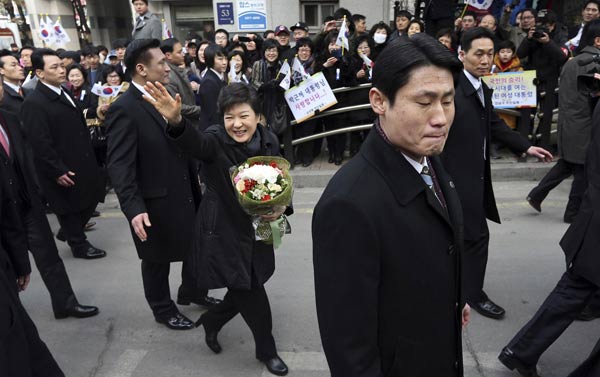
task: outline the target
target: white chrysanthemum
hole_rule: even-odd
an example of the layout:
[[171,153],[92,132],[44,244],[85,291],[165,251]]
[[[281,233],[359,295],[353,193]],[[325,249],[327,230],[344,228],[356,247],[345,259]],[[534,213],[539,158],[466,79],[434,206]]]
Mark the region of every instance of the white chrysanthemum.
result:
[[282,191],[282,187],[280,185],[273,183],[269,183],[267,186],[269,191],[276,193],[278,193]]
[[245,181],[241,179],[236,183],[236,187],[237,191],[242,192],[245,190]]
[[251,179],[256,181],[261,184],[268,183],[276,183],[279,175],[278,171],[274,168],[270,166],[266,165],[255,165],[241,171],[240,176],[241,179]]

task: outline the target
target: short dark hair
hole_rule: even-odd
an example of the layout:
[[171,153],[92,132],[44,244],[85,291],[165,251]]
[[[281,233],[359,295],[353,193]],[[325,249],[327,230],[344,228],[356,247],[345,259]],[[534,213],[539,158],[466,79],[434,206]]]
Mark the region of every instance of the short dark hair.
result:
[[99,45],[98,44],[97,49],[99,53],[105,51],[106,51],[107,55],[109,53],[109,49],[105,46],[103,45]]
[[412,20],[411,20],[409,24],[409,29],[412,24],[418,24],[420,28],[420,31],[423,32],[425,31],[425,24],[420,19],[416,19],[416,18]]
[[74,63],[67,66],[66,71],[66,76],[68,81],[68,76],[71,71],[74,70],[79,70],[81,73],[83,77],[84,81],[84,86],[88,83],[88,79],[86,70],[81,65],[77,63]]
[[365,16],[361,14],[353,14],[350,21],[355,22],[362,20],[366,20],[366,16]]
[[100,51],[98,47],[91,45],[87,45],[82,48],[81,53],[82,56],[86,57],[88,56],[99,55],[99,51]]
[[222,116],[230,109],[234,106],[242,104],[249,104],[253,111],[258,115],[261,111],[261,105],[259,97],[255,89],[250,86],[243,83],[233,83],[222,88],[219,94],[217,102],[218,113]]
[[0,49],[0,68],[3,68],[4,66],[4,62],[1,58],[8,56],[11,56],[18,60],[12,52],[6,49],[2,49],[1,51]]
[[388,38],[389,39],[392,33],[392,31],[391,29],[385,22],[381,21],[373,25],[369,32],[369,36],[373,37],[377,29],[385,29],[387,34]]
[[404,17],[408,18],[409,20],[412,19],[413,15],[407,10],[400,10],[396,16],[395,18]]
[[71,51],[67,50],[59,54],[59,56],[61,59],[68,58],[73,59],[74,62],[79,63],[80,63],[81,59],[81,55],[79,52],[75,51]]
[[160,48],[161,50],[164,54],[169,53],[173,53],[175,45],[180,42],[178,39],[174,38],[169,38],[160,42]]
[[558,20],[558,16],[557,15],[554,11],[550,10],[548,10],[544,15],[543,17],[538,18],[537,22],[541,22],[546,25],[554,25],[556,24]]
[[127,39],[123,38],[119,38],[114,40],[111,45],[113,49],[124,48],[126,48],[129,42]]
[[32,66],[32,70],[35,72],[37,69],[44,70],[45,63],[44,60],[44,56],[55,56],[59,57],[57,53],[53,50],[48,48],[39,48],[34,50],[31,56]]
[[346,19],[346,20],[350,21],[352,17],[352,16],[351,12],[347,9],[342,7],[343,8],[339,8],[334,12],[333,16],[335,20],[339,20],[344,18],[345,15]]
[[375,47],[375,43],[373,39],[368,35],[364,34],[357,37],[355,39],[353,43],[352,51],[353,51],[357,52],[358,46],[362,43],[366,41],[370,49],[372,49]]
[[266,51],[273,48],[277,48],[279,54],[279,51],[280,45],[278,41],[273,39],[268,39],[266,40],[265,40],[262,46],[261,54],[261,58],[264,58],[264,55]]
[[128,46],[125,53],[124,61],[128,72],[135,72],[136,65],[140,63],[144,64],[148,64],[150,59],[150,54],[147,52],[151,49],[160,47],[160,41],[157,39],[136,39],[131,42]]
[[311,49],[311,53],[315,53],[314,43],[313,42],[310,38],[306,37],[303,37],[296,41],[296,43],[295,48],[298,49],[301,47],[308,47]]
[[582,10],[586,8],[590,3],[596,4],[599,9],[600,9],[600,0],[587,0],[583,5]]
[[398,38],[389,43],[379,56],[373,70],[373,77],[372,81],[373,87],[378,89],[389,99],[391,107],[394,104],[397,92],[409,82],[412,72],[417,68],[428,66],[434,66],[449,70],[452,74],[456,83],[463,66],[454,53],[453,53],[435,39],[424,33],[420,33],[408,38]]
[[[147,6],[148,4],[148,0],[140,0],[143,1]],[[136,0],[131,0],[132,5],[135,1],[138,1]]]
[[227,54],[224,48],[214,43],[210,43],[206,48],[204,52],[205,63],[208,68],[214,68],[215,57],[220,56],[228,57],[227,56]]
[[477,19],[477,14],[475,12],[471,11],[466,11],[463,16],[462,18],[464,19],[464,17],[469,16],[473,17],[476,21]]
[[233,56],[239,56],[242,60],[242,62],[241,73],[245,73],[248,67],[248,60],[245,54],[245,53],[242,52],[238,50],[233,50],[229,52],[227,57],[230,62]]
[[20,49],[19,53],[22,53],[23,50],[31,50],[32,52],[36,50],[37,49],[33,46],[29,45],[25,45]]
[[472,42],[477,39],[489,39],[494,41],[494,35],[489,29],[481,27],[476,27],[471,29],[464,31],[461,39],[461,46],[462,50],[466,53],[470,50],[472,46]]
[[511,49],[514,54],[516,51],[516,47],[514,43],[510,40],[504,40],[500,42],[499,42],[497,46],[496,45],[496,50],[499,51],[502,49]]
[[535,9],[531,8],[525,8],[521,10],[521,13],[530,12],[534,17],[535,18],[537,19],[537,11]]
[[215,37],[217,33],[222,33],[226,34],[228,40],[229,42],[229,32],[226,30],[222,28],[215,30],[214,35]]
[[117,66],[113,65],[108,65],[103,69],[102,80],[102,84],[108,83],[107,82],[107,80],[108,76],[114,72],[116,72],[119,76],[122,83],[124,80],[124,76],[121,70],[118,69]]
[[272,33],[274,34],[275,33],[274,30],[269,30],[271,29],[267,30],[263,33],[263,38],[265,38],[266,39],[269,34]]

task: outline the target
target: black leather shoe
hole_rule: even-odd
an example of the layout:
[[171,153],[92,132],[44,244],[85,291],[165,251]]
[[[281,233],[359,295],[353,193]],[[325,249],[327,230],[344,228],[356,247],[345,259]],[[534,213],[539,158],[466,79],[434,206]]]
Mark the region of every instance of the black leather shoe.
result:
[[55,312],[54,315],[56,319],[63,319],[68,317],[83,318],[91,317],[96,315],[99,313],[99,309],[94,306],[89,306],[77,304],[64,310],[59,312]]
[[205,342],[208,348],[216,354],[222,353],[222,348],[218,341],[218,331],[214,330],[209,330],[203,322],[203,316],[201,316],[195,324],[196,327],[203,326],[205,331]]
[[274,356],[276,357],[266,360],[261,360],[265,365],[268,371],[273,374],[276,375],[280,376],[284,376],[288,374],[288,368],[287,366],[279,356]]
[[540,377],[537,371],[536,366],[528,366],[524,364],[521,360],[519,360],[509,348],[505,347],[502,351],[498,357],[499,361],[510,370],[517,370],[520,375],[524,377]]
[[193,303],[197,305],[203,306],[208,308],[219,304],[223,301],[222,300],[208,296],[206,296],[199,298],[192,298],[180,296],[178,296],[177,300],[177,304],[182,305],[189,305]]
[[91,245],[88,245],[81,249],[73,249],[72,252],[74,257],[76,258],[91,259],[95,259],[102,258],[106,256],[106,251],[97,248]]
[[342,164],[342,158],[340,157],[336,157],[334,161],[334,164],[338,166]]
[[99,211],[95,210],[92,214],[91,217],[99,217],[101,215]]
[[577,315],[576,320],[583,321],[590,321],[595,319],[600,318],[600,311],[594,311],[587,306]]
[[490,300],[488,299],[481,302],[474,303],[476,302],[469,302],[470,307],[480,314],[486,317],[494,319],[499,319],[503,318],[505,314],[505,310],[501,307]]
[[87,222],[84,227],[84,231],[86,231],[86,232],[91,230],[96,224],[95,222]]
[[530,206],[538,212],[542,213],[541,212],[541,202],[535,200],[529,196],[526,199]]
[[175,330],[190,330],[195,328],[194,323],[189,319],[180,313],[178,312],[167,316],[161,317],[155,317],[156,322],[163,324],[170,329]]

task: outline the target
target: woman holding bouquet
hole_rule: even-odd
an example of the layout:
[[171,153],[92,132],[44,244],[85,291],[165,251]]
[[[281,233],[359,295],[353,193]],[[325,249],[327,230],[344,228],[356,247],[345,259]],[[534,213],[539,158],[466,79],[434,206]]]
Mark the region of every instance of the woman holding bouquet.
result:
[[[277,375],[287,375],[287,366],[278,356],[272,332],[272,320],[270,307],[264,284],[272,276],[275,267],[273,246],[256,240],[251,218],[240,205],[230,175],[230,168],[238,166],[253,156],[277,156],[279,152],[278,140],[275,135],[259,124],[260,103],[256,93],[251,87],[241,83],[235,83],[223,88],[218,96],[218,108],[225,124],[211,126],[203,134],[181,123],[180,109],[181,103],[179,96],[173,99],[162,85],[148,83],[145,87],[155,100],[146,99],[173,125],[167,128],[168,135],[173,138],[182,150],[202,161],[202,171],[207,187],[197,215],[192,263],[200,286],[211,289],[227,287],[227,292],[221,304],[212,307],[200,317],[197,324],[204,326],[206,344],[214,353],[220,353],[222,349],[217,339],[218,331],[239,312],[252,331],[256,347],[256,358],[265,364],[270,372]],[[270,214],[261,216],[266,221],[274,221],[284,214],[292,214],[292,207],[274,207]]]

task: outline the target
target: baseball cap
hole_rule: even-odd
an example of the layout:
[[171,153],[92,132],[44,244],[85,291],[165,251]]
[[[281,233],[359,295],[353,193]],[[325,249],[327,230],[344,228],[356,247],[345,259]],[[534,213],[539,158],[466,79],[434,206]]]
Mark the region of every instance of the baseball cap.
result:
[[286,26],[284,25],[278,25],[275,30],[275,34],[276,36],[282,33],[285,33],[290,34],[290,32]]
[[307,24],[303,22],[297,22],[296,24],[291,27],[290,28],[291,31],[293,31],[297,29],[301,29],[307,32],[309,31]]

